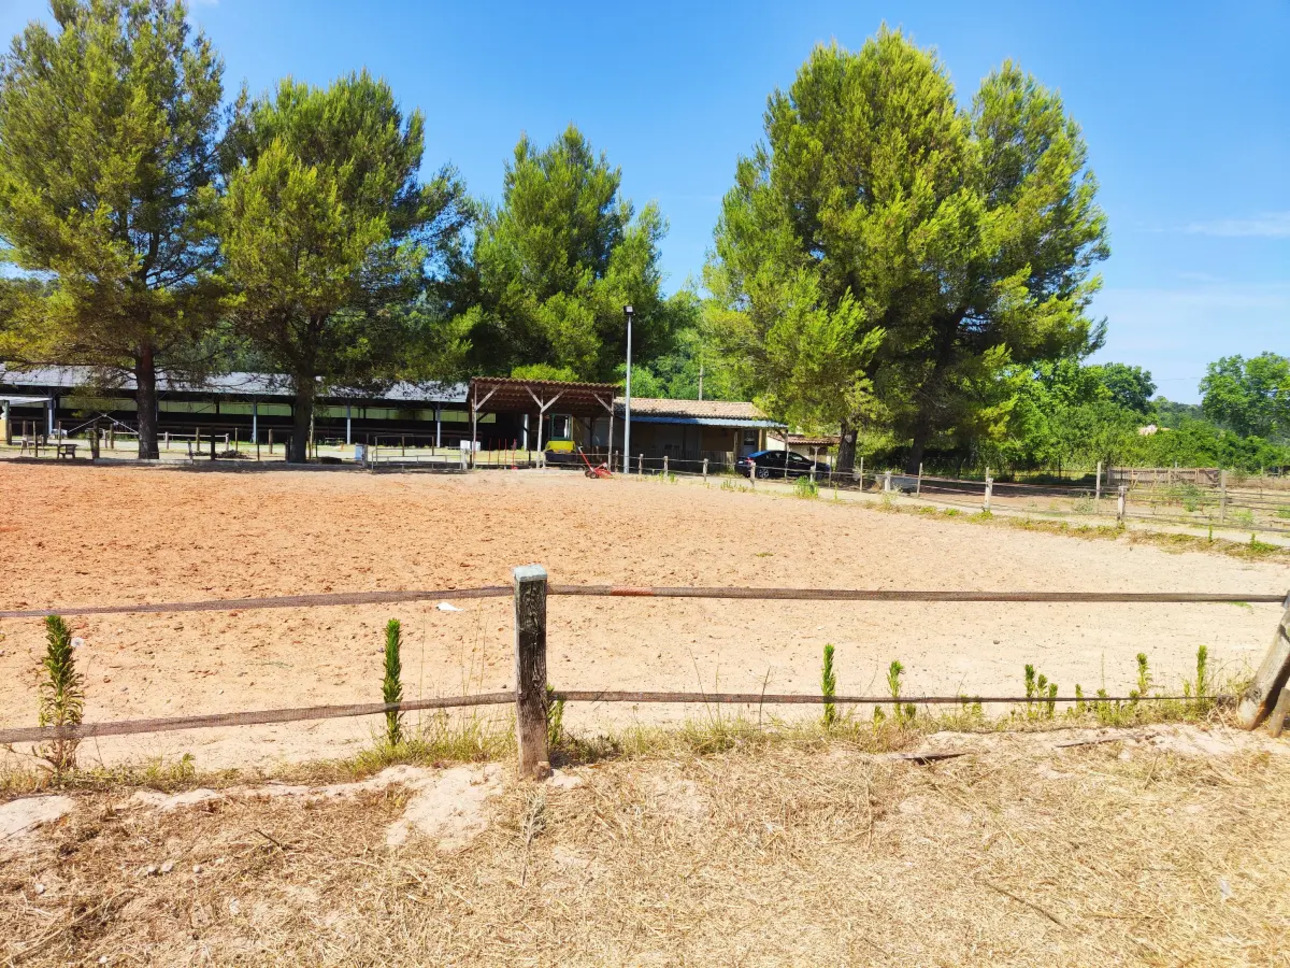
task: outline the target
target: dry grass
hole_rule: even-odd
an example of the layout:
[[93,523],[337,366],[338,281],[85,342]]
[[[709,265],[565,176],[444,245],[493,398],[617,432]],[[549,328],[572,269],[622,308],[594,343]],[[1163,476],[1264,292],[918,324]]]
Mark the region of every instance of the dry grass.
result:
[[[683,740],[664,756],[609,759],[574,769],[584,785],[570,790],[509,781],[485,833],[459,853],[443,853],[424,840],[391,852],[383,835],[404,804],[398,788],[325,803],[230,798],[171,813],[122,806],[121,791],[82,794],[81,808],[49,833],[38,851],[0,861],[0,955],[28,963],[182,964],[455,965],[1108,964],[1287,964],[1290,903],[1284,876],[1290,852],[1284,805],[1290,801],[1290,759],[1262,740],[1214,757],[1185,757],[1159,747],[1122,740],[1061,750],[1051,734],[1006,733],[948,738],[976,754],[923,766],[872,753],[872,744],[847,731],[825,738],[732,744],[719,752],[687,753]],[[169,861],[174,869],[163,875],[143,872]]]

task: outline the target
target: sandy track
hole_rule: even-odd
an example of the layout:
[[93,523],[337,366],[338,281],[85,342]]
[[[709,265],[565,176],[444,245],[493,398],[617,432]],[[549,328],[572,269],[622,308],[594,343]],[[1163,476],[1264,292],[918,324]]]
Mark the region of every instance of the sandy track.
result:
[[[542,562],[555,581],[950,589],[1283,592],[1290,581],[1286,566],[975,526],[959,521],[886,514],[847,503],[812,502],[657,482],[589,481],[578,475],[491,472],[465,477],[272,471],[231,473],[0,464],[0,608],[510,583],[512,565]],[[906,665],[906,693],[1018,691],[1027,661],[1067,688],[1129,688],[1137,652],[1146,651],[1158,681],[1176,684],[1191,670],[1197,645],[1208,644],[1220,675],[1257,661],[1275,627],[1276,607],[821,603],[556,599],[551,605],[550,662],[552,682],[567,688],[806,690],[816,687],[822,644],[837,644],[839,692],[877,692],[892,658]],[[170,615],[126,615],[75,620],[89,685],[87,720],[373,700],[379,697],[381,626],[398,616],[408,629],[404,666],[408,696],[506,688],[513,681],[510,601],[463,601],[461,613],[438,612],[435,603]],[[203,766],[342,755],[371,735],[371,720],[193,732],[94,744],[102,758],[192,751]],[[33,724],[37,662],[43,646],[39,621],[0,620],[0,723]],[[672,707],[579,708],[568,713],[572,724],[627,718],[681,718],[688,712]]]

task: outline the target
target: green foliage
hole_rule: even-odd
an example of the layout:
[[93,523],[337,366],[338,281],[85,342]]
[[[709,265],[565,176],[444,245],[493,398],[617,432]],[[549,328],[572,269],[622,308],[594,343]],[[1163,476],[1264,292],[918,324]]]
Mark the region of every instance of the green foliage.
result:
[[808,476],[801,476],[796,479],[794,483],[794,491],[797,497],[805,499],[813,499],[818,497],[819,493],[819,486],[817,482],[813,480]]
[[[1024,668],[1024,678],[1026,702],[1025,707],[1027,719],[1053,719],[1055,714],[1055,700],[1058,690],[1058,684],[1049,681],[1046,675],[1038,673],[1033,665],[1027,663]],[[1082,695],[1081,691],[1077,688],[1077,695]]]
[[1009,61],[985,79],[968,110],[961,109],[943,63],[886,27],[857,53],[826,45],[815,49],[789,89],[771,94],[765,116],[766,143],[738,164],[735,186],[726,197],[705,282],[713,295],[708,322],[771,411],[797,422],[889,429],[900,440],[913,440],[907,466],[916,467],[925,446],[939,434],[991,440],[1005,433],[1018,379],[1008,367],[1064,356],[1101,340],[1085,311],[1099,283],[1091,267],[1107,255],[1106,230],[1081,134],[1058,97]]
[[633,360],[646,363],[673,350],[673,331],[698,320],[694,295],[683,292],[669,300],[662,296],[658,246],[667,229],[657,206],[649,204],[638,212],[620,195],[621,175],[572,125],[550,145],[540,149],[526,136],[521,138],[505,171],[502,204],[481,213],[470,263],[456,263],[454,281],[473,340],[472,365],[487,372],[512,373],[516,367],[538,364],[553,367],[578,379],[612,379],[626,361],[625,305],[633,305]]
[[[385,704],[402,703],[403,693],[401,678],[401,623],[396,619],[390,619],[385,630],[384,667],[384,676],[382,686],[383,700]],[[386,741],[389,746],[396,747],[402,742],[402,713],[397,710],[386,711]]]
[[21,280],[7,283],[10,324],[0,332],[0,357],[26,361],[88,364],[109,375],[133,374],[139,385],[140,458],[157,457],[155,409],[157,368],[191,365],[191,348],[208,324],[219,301],[209,279],[215,254],[210,214],[213,196],[207,189],[218,178],[218,136],[223,66],[206,38],[189,26],[184,5],[166,0],[58,0],[53,5],[56,30],[33,20],[0,63],[0,275],[11,265]]
[[547,747],[550,752],[561,748],[565,741],[565,733],[563,727],[563,714],[566,700],[554,698],[555,688],[548,683],[546,699],[547,737]]
[[912,704],[903,704],[899,702],[901,691],[901,677],[905,671],[903,666],[899,661],[893,660],[889,667],[887,675],[887,684],[889,693],[893,699],[893,712],[898,726],[905,726],[911,724],[916,716],[916,707]]
[[1266,352],[1248,360],[1240,356],[1225,357],[1209,365],[1206,376],[1201,380],[1202,406],[1207,416],[1243,436],[1253,436],[1265,438],[1290,436],[1290,358]]
[[1137,689],[1129,694],[1137,698],[1145,697],[1149,692],[1151,681],[1148,659],[1146,653],[1138,653],[1136,657],[1137,667]]
[[[41,727],[56,727],[81,725],[84,705],[84,678],[76,669],[71,632],[62,617],[54,615],[46,618],[45,624],[47,644],[46,653],[41,663],[44,675],[40,684],[38,722]],[[55,738],[38,749],[36,754],[48,763],[57,776],[75,769],[79,738]]]
[[[825,644],[823,648],[823,660],[821,680],[822,696],[826,699],[832,699],[836,694],[836,676],[834,670],[834,660],[835,648],[833,644]],[[833,726],[837,719],[836,705],[831,702],[825,702],[823,709],[823,721],[825,726]]]
[[221,247],[233,293],[225,305],[236,332],[293,380],[296,401],[290,458],[303,461],[318,384],[361,387],[402,376],[427,377],[450,371],[466,347],[463,324],[445,325],[423,286],[427,264],[451,251],[464,224],[463,191],[452,169],[441,169],[426,185],[418,182],[424,139],[422,114],[415,112],[405,118],[387,84],[363,72],[341,78],[324,89],[287,79],[272,97],[264,96],[242,110],[230,142],[240,159],[220,208]]

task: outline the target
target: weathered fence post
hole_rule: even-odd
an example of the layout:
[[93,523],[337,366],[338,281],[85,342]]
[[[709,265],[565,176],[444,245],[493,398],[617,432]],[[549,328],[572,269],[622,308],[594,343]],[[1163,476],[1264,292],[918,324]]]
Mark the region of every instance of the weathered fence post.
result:
[[983,502],[983,512],[991,512],[991,504],[993,485],[993,477],[986,476]]
[[665,478],[669,475],[669,457],[665,454],[663,458],[662,473]]
[[1224,523],[1226,519],[1227,497],[1227,471],[1224,469],[1220,471],[1220,523]]
[[1102,494],[1102,480],[1103,464],[1100,460],[1097,464],[1095,483],[1095,501],[1100,501]]
[[1250,685],[1243,696],[1238,709],[1238,718],[1245,729],[1255,729],[1268,714],[1290,682],[1290,595],[1287,594],[1285,611],[1279,623],[1272,643]]
[[514,568],[514,619],[515,635],[517,740],[520,777],[541,779],[551,774],[547,744],[547,661],[546,657],[547,573],[542,566],[534,564]]
[[1127,485],[1121,483],[1118,488],[1117,509],[1117,524],[1123,524],[1126,516],[1127,494]]
[[859,468],[857,473],[853,464],[853,473],[861,491],[864,491],[864,459],[862,455],[859,460]]
[[706,483],[708,479],[709,459],[704,457],[703,462],[703,479]]
[[888,493],[892,491],[892,472],[888,470],[884,473],[883,484],[883,492]]
[[923,462],[920,461],[919,465],[917,482],[916,485],[916,495],[921,495],[921,485],[923,474]]
[[750,488],[755,489],[755,481],[757,473],[756,461],[749,459],[749,480]]
[[638,454],[638,476],[643,475],[643,453]]

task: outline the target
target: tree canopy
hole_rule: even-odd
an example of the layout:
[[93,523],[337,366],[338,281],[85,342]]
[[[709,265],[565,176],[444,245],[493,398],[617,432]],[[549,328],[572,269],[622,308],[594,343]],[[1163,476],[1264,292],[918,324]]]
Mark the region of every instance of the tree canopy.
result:
[[[839,421],[847,440],[858,425],[875,424],[910,442],[907,461],[914,467],[935,435],[991,437],[1003,434],[1017,392],[1007,377],[1010,368],[1085,351],[1098,343],[1102,330],[1085,313],[1099,282],[1091,267],[1108,254],[1105,222],[1079,130],[1058,97],[1009,61],[984,80],[969,111],[960,108],[944,65],[898,32],[884,29],[855,53],[834,45],[817,47],[788,90],[772,93],[765,115],[766,141],[737,166],[735,185],[725,199],[707,279],[715,300],[709,317],[733,354],[745,356],[762,397],[784,414],[799,409]],[[816,361],[802,359],[803,348],[829,347]],[[835,403],[823,410],[811,397]]]
[[1248,359],[1238,356],[1224,357],[1210,365],[1200,385],[1204,413],[1213,420],[1243,435],[1266,437],[1290,437],[1290,358],[1268,352]]
[[208,282],[217,252],[210,221],[211,186],[219,175],[217,148],[221,115],[222,65],[204,36],[190,29],[183,4],[166,0],[54,0],[55,30],[33,21],[0,62],[0,257],[20,271],[46,281],[46,285],[9,288],[9,319],[0,353],[19,362],[88,364],[102,371],[132,374],[138,383],[140,458],[156,457],[156,368],[184,363],[185,351],[208,324],[216,301]]
[[242,157],[220,206],[221,244],[232,294],[226,303],[236,331],[293,379],[296,398],[291,458],[303,461],[313,400],[319,385],[360,386],[407,375],[410,361],[427,358],[424,348],[438,338],[447,350],[465,351],[456,331],[438,324],[425,295],[429,265],[453,245],[463,224],[462,188],[451,169],[444,169],[424,185],[417,180],[423,149],[423,118],[418,111],[405,118],[387,85],[364,72],[343,77],[324,89],[286,79],[274,94],[249,104],[231,140]]
[[506,168],[501,206],[483,209],[477,228],[472,261],[459,269],[458,296],[468,315],[473,344],[472,360],[479,369],[495,373],[515,372],[575,379],[613,379],[626,354],[624,305],[634,306],[633,357],[646,361],[669,350],[678,321],[688,318],[689,304],[662,296],[658,245],[667,227],[656,205],[648,204],[638,212],[620,193],[621,171],[611,166],[603,153],[598,155],[576,127],[572,126],[546,148],[537,148],[527,136],[520,139]]

